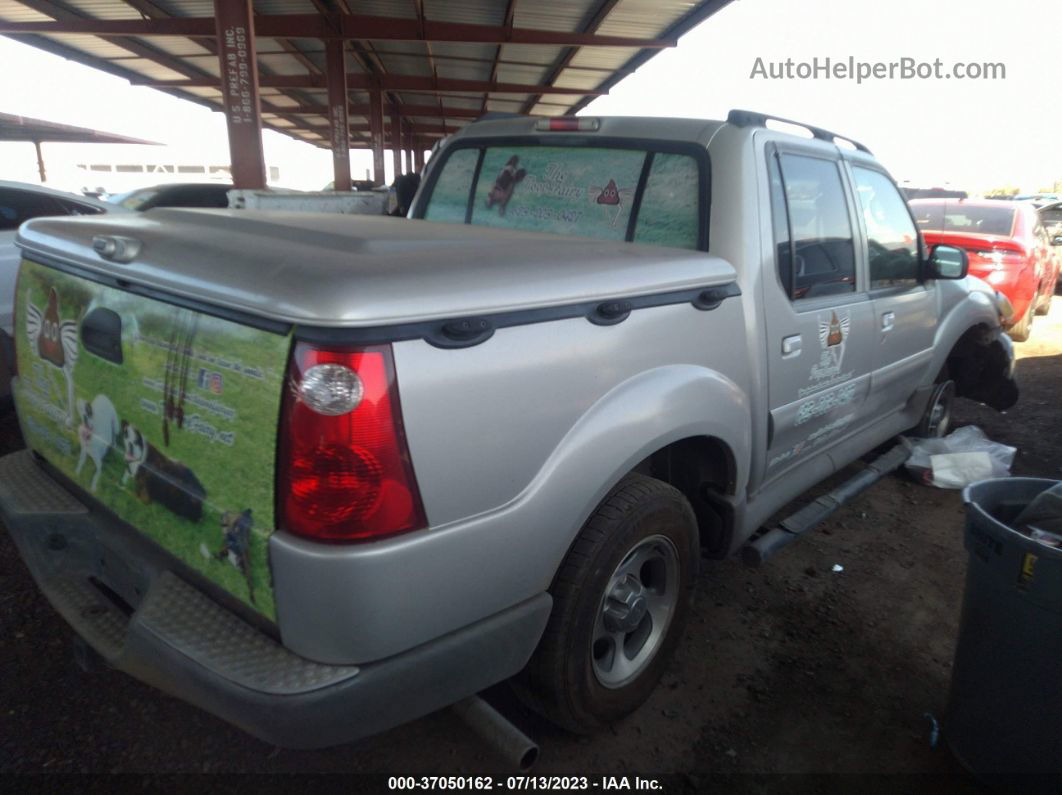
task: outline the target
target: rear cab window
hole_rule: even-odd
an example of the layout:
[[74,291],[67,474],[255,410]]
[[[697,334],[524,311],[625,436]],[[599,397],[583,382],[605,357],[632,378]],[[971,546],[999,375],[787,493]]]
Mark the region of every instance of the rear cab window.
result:
[[668,151],[624,145],[505,145],[488,142],[451,149],[432,177],[422,215],[425,220],[525,230],[616,241],[640,242],[689,249],[707,249],[708,162],[706,149],[694,145],[676,147],[684,151]]

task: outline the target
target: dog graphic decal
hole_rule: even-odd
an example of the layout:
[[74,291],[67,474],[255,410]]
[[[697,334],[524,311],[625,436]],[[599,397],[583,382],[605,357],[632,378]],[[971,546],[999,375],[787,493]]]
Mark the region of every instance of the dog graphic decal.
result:
[[90,486],[90,491],[96,492],[104,460],[112,447],[117,444],[121,431],[117,413],[111,401],[104,394],[99,394],[89,403],[79,397],[76,402],[79,419],[78,438],[81,449],[74,475],[79,475],[86,461],[91,459],[96,467]]
[[206,559],[226,560],[243,575],[247,585],[250,603],[255,605],[254,587],[251,573],[250,544],[251,531],[253,523],[252,510],[248,508],[240,512],[226,511],[221,515],[222,545],[213,555],[204,543],[200,545],[200,553]]
[[158,502],[175,514],[196,522],[201,521],[206,491],[194,472],[181,462],[168,457],[147,441],[139,429],[123,419],[120,429],[125,455],[126,469],[121,480],[123,487],[132,477],[136,496],[145,504]]

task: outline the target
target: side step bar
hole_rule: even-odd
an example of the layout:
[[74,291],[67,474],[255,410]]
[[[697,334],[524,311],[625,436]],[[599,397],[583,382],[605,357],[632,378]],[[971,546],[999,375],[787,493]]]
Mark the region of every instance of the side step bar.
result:
[[898,444],[847,481],[802,508],[742,548],[742,560],[747,566],[758,567],[779,551],[797,538],[811,530],[831,515],[839,508],[879,481],[882,477],[900,467],[908,458],[909,452],[902,444]]

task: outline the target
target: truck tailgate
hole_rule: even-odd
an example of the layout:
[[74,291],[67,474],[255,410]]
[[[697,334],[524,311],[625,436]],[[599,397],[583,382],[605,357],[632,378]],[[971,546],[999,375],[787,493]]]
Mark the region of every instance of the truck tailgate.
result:
[[23,259],[16,290],[15,339],[19,377],[15,391],[18,414],[27,445],[112,512],[200,573],[274,621],[275,609],[266,542],[274,527],[275,452],[282,385],[291,338],[140,295]]

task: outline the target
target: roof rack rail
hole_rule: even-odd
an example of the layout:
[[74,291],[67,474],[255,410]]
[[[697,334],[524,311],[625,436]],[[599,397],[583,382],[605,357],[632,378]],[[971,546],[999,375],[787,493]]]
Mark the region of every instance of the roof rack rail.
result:
[[766,127],[769,120],[802,127],[808,130],[817,139],[833,143],[837,139],[847,141],[865,153],[872,154],[870,149],[861,143],[847,136],[829,131],[809,124],[777,116],[746,110],[734,109],[729,112],[727,122],[739,127]]

